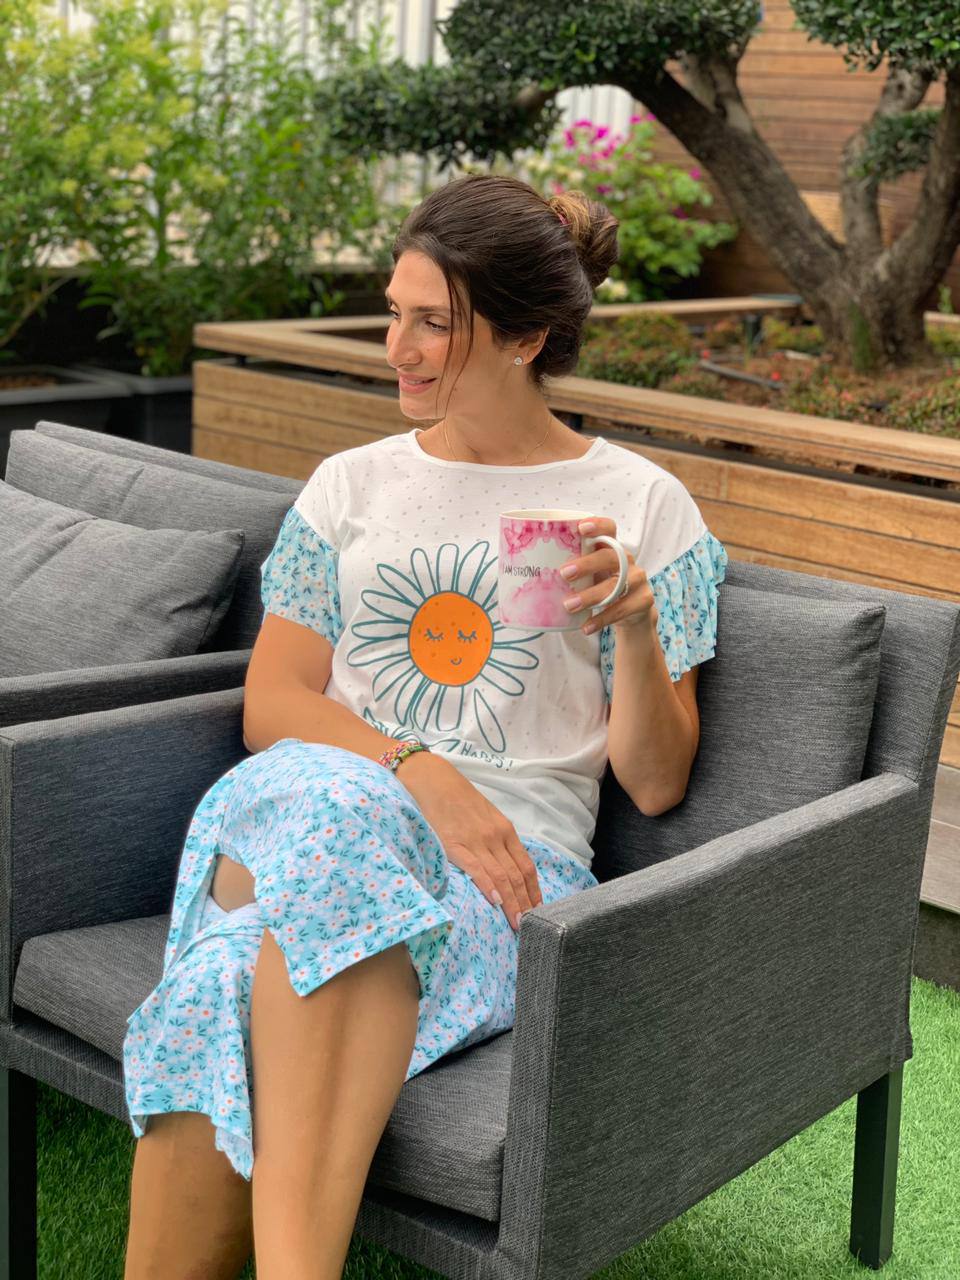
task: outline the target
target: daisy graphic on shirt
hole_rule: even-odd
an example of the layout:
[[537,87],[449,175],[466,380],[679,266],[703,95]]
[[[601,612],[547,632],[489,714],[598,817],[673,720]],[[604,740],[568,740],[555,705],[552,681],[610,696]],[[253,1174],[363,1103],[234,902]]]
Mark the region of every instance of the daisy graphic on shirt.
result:
[[536,670],[540,660],[531,646],[543,632],[518,634],[515,628],[505,628],[497,619],[497,559],[486,540],[477,540],[464,554],[456,543],[443,543],[432,556],[420,546],[411,551],[409,573],[381,561],[375,567],[383,588],[363,589],[360,599],[374,617],[350,624],[350,633],[359,641],[346,652],[347,665],[376,667],[370,683],[375,703],[401,727],[445,734],[460,731],[470,710],[485,742],[493,752],[504,753],[507,743],[495,706],[502,697],[522,697],[526,688],[520,672]]

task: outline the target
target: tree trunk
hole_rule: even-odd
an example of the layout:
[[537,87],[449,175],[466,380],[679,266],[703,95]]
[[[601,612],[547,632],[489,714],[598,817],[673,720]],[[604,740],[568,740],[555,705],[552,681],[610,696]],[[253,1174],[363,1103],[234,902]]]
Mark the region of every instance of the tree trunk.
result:
[[854,278],[848,270],[829,287],[815,294],[806,294],[805,299],[824,335],[826,349],[840,364],[849,365],[862,373],[884,366],[901,367],[920,361],[927,352],[924,323],[924,300],[887,290],[871,276]]
[[[824,332],[827,349],[838,361],[863,371],[883,365],[904,366],[921,358],[926,350],[923,314],[933,288],[944,273],[960,239],[960,126],[960,73],[948,75],[946,103],[930,159],[917,217],[892,247],[882,246],[875,214],[876,192],[844,190],[845,219],[851,244],[838,242],[811,212],[775,154],[757,132],[736,86],[736,64],[701,64],[687,58],[683,67],[691,82],[690,90],[665,71],[639,80],[626,74],[615,81],[645,104],[714,177],[740,223],[745,224],[814,313]],[[926,85],[891,81],[880,110],[909,109],[921,97]]]

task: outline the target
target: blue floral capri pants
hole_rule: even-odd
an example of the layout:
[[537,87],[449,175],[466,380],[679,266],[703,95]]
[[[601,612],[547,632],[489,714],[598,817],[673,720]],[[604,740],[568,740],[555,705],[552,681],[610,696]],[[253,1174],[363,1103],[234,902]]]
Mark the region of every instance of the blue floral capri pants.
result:
[[[134,1134],[141,1138],[151,1114],[191,1110],[208,1115],[215,1127],[215,1144],[246,1179],[252,1176],[253,1154],[250,1016],[254,971],[265,926],[282,949],[292,987],[303,997],[351,964],[405,941],[420,983],[418,1029],[406,1079],[412,1078],[446,1053],[483,1040],[513,1026],[518,940],[501,907],[492,905],[467,874],[448,860],[439,840],[401,780],[373,760],[342,748],[287,737],[236,764],[205,793],[194,813],[183,847],[160,984],[129,1017],[123,1052],[126,1101]],[[543,902],[550,902],[599,883],[579,861],[534,838],[517,833],[536,866]],[[209,894],[220,853],[244,865],[254,877],[255,901],[228,913]]]

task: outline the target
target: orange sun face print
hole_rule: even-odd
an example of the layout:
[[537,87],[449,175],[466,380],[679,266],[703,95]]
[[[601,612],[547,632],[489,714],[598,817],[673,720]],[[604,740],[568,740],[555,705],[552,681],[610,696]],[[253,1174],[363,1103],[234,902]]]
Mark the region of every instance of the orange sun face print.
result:
[[475,543],[464,553],[456,543],[444,543],[431,554],[421,547],[411,551],[409,572],[381,562],[375,568],[383,588],[362,590],[360,599],[372,616],[352,624],[349,632],[359,641],[346,652],[347,665],[376,667],[371,684],[376,708],[389,711],[398,726],[445,734],[461,730],[471,713],[489,749],[503,754],[507,743],[498,710],[506,698],[523,696],[526,687],[521,674],[540,665],[533,645],[544,633],[519,632],[494,620],[497,603],[497,558],[486,539]]
[[410,651],[412,659],[424,676],[438,684],[465,685],[477,677],[490,655],[493,642],[493,626],[487,613],[474,601],[456,592],[440,592],[426,600],[414,616],[410,631]]

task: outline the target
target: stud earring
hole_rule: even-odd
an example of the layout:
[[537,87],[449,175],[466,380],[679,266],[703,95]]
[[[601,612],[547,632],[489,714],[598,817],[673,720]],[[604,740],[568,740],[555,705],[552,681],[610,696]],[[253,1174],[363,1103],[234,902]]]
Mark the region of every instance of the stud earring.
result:
[[520,365],[524,362],[520,356],[516,357],[514,361],[515,365]]

